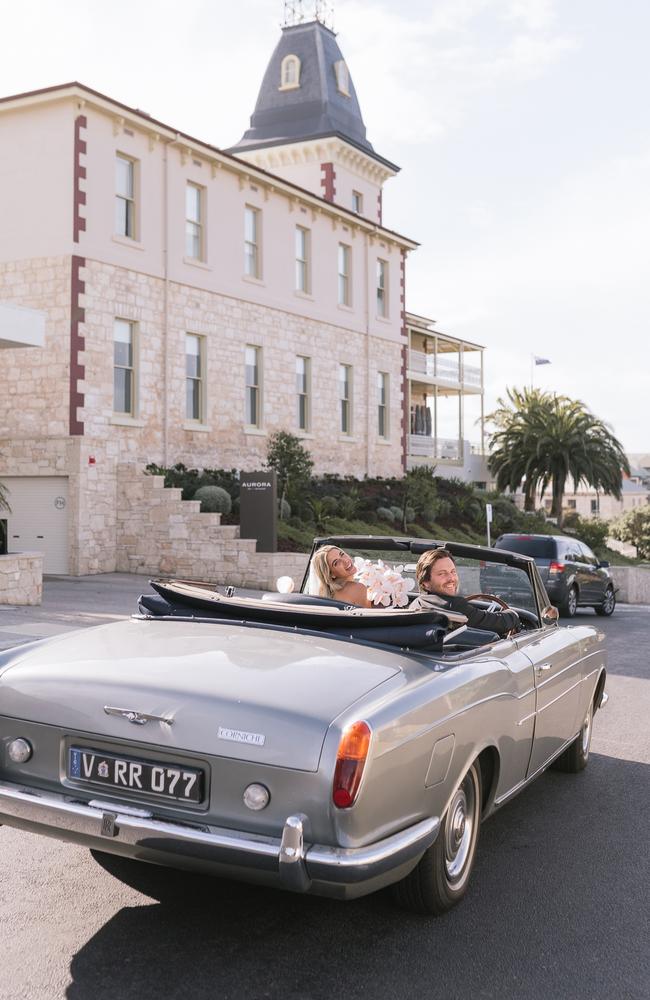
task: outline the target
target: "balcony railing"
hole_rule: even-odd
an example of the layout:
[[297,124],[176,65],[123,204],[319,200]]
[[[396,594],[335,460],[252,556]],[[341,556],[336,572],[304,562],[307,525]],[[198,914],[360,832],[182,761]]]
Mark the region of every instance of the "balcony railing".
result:
[[461,444],[458,439],[450,439],[434,438],[426,435],[410,434],[409,439],[409,454],[413,457],[441,460],[459,461],[461,457]]
[[[443,359],[440,355],[428,354],[411,349],[409,353],[409,370],[449,384],[461,385],[460,363]],[[481,387],[481,368],[464,364],[462,384],[479,388]]]

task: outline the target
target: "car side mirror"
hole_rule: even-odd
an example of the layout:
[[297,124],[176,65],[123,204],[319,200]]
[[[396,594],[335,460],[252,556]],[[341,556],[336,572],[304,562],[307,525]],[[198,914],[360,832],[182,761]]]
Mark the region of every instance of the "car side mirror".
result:
[[610,564],[608,560],[601,560],[597,563],[599,568],[603,568],[605,569],[610,567]]
[[559,612],[557,608],[553,606],[546,606],[542,612],[542,623],[545,625],[557,625],[559,618]]

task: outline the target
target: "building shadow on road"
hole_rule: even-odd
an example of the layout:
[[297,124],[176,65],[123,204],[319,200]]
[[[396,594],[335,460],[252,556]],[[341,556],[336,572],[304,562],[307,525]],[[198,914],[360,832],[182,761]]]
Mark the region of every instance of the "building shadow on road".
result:
[[471,889],[464,903],[440,919],[415,916],[395,908],[388,892],[345,903],[179,873],[112,858],[111,871],[158,902],[122,909],[85,944],[72,960],[67,1000],[147,1000],[151,998],[282,1000],[356,1000],[362,998],[554,998],[645,997],[646,894],[641,890],[648,820],[648,765],[593,754],[588,770],[575,776],[549,772],[483,826]]

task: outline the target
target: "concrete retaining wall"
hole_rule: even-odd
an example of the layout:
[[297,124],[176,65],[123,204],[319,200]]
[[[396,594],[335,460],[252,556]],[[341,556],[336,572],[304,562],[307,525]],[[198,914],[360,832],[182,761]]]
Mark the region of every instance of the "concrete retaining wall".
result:
[[621,603],[640,604],[650,604],[650,567],[628,567],[612,566],[610,571],[618,589],[617,601]]
[[42,600],[42,584],[43,552],[27,552],[11,553],[4,555],[0,555],[0,605],[40,605]]

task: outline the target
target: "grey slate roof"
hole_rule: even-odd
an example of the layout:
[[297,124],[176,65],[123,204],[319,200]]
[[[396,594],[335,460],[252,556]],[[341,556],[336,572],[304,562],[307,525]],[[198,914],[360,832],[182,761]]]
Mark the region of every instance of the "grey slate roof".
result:
[[[349,97],[340,93],[337,86],[334,64],[344,59],[334,33],[318,21],[283,27],[281,37],[272,55],[263,79],[254,112],[250,120],[251,126],[236,145],[229,148],[228,152],[235,154],[254,149],[331,136],[339,136],[393,170],[400,169],[376,153],[368,140],[354,86],[350,75],[348,85]],[[279,91],[282,61],[289,53],[298,56],[301,64],[299,88]]]

